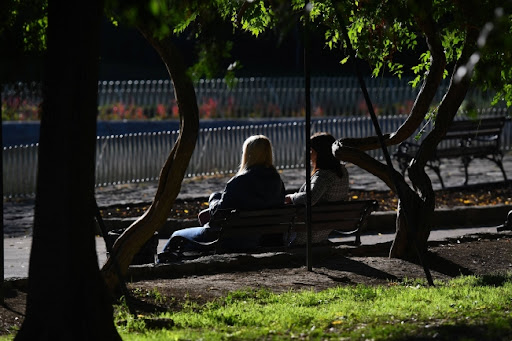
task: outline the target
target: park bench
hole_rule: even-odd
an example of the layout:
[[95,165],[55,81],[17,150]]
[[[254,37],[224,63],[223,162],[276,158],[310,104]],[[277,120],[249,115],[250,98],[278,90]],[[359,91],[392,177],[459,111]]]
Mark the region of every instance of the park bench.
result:
[[[468,185],[468,167],[471,161],[476,158],[487,159],[494,162],[500,169],[503,175],[505,181],[507,181],[507,177],[502,163],[503,155],[500,144],[501,140],[501,136],[506,119],[505,117],[498,117],[475,120],[467,120],[453,121],[443,139],[438,145],[432,158],[427,162],[427,166],[435,172],[441,183],[442,188],[445,188],[440,172],[441,159],[456,159],[460,158],[464,167],[465,175],[465,180],[464,185]],[[399,145],[397,152],[394,153],[394,157],[397,161],[403,175],[419,149],[419,144],[408,142],[404,142]]]
[[[284,243],[286,237],[291,233],[307,233],[306,220],[306,208],[302,206],[286,205],[278,208],[253,210],[218,210],[210,221],[210,225],[220,229],[220,235],[218,239],[212,242],[205,243],[192,240],[181,239],[177,246],[177,253],[180,257],[183,251],[182,247],[189,241],[201,250],[223,253],[238,250],[232,245],[237,245],[237,241],[255,240],[255,249],[265,249],[286,248],[291,246]],[[330,232],[335,231],[339,234],[355,236],[355,244],[359,245],[361,241],[360,236],[367,223],[368,216],[378,207],[378,202],[371,200],[358,200],[356,201],[342,201],[322,204],[312,207],[312,229],[313,233],[321,232],[327,237]],[[320,243],[324,242],[328,243],[327,238],[316,242]],[[243,248],[247,248],[246,244]]]

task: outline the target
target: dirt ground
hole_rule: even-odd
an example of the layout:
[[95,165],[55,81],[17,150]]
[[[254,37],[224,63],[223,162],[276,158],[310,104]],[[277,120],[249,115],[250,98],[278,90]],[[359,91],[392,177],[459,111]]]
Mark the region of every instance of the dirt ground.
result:
[[[436,208],[450,208],[464,206],[482,206],[502,204],[512,204],[512,182],[501,182],[489,184],[480,184],[459,188],[455,187],[436,191]],[[375,191],[351,190],[349,193],[349,200],[377,200],[379,205],[377,211],[385,211],[396,210],[398,202],[396,195],[390,191]],[[185,200],[177,199],[174,205],[170,217],[176,219],[195,219],[199,211],[208,207],[207,198],[197,197],[197,198]],[[138,217],[146,210],[150,203],[118,204],[100,208],[103,218],[115,218]]]
[[[277,293],[292,290],[322,290],[334,286],[363,284],[372,285],[388,285],[404,279],[425,279],[425,272],[419,264],[397,259],[388,259],[387,254],[390,244],[382,244],[351,249],[347,254],[315,260],[312,271],[308,271],[303,264],[276,264],[272,267],[245,269],[234,268],[232,272],[215,273],[174,278],[147,280],[129,283],[128,287],[133,296],[127,302],[139,313],[144,313],[179,309],[185,301],[192,301],[201,304],[225,295],[231,291],[242,289],[260,289],[264,288]],[[494,234],[474,235],[455,240],[431,243],[429,247],[428,261],[433,280],[442,280],[456,277],[462,274],[489,275],[512,271],[512,230]],[[24,285],[15,285],[8,283],[5,293],[5,303],[0,306],[0,335],[11,332],[20,326],[24,317],[26,294]]]
[[[224,295],[230,291],[250,288],[254,289],[265,288],[274,292],[282,292],[292,290],[322,290],[333,286],[363,284],[374,285],[381,284],[385,285],[405,279],[425,279],[425,273],[422,267],[415,263],[386,257],[390,248],[390,243],[353,248],[346,252],[327,257],[315,258],[312,271],[307,271],[303,261],[292,264],[276,264],[270,267],[234,268],[227,272],[162,279],[145,280],[127,284],[132,296],[127,302],[139,313],[180,309],[182,303],[188,300],[201,304]],[[455,277],[465,274],[486,275],[507,272],[512,272],[512,230],[494,234],[469,236],[460,239],[441,242],[431,242],[427,259],[432,276],[436,281]],[[512,186],[509,182],[506,186],[476,186],[469,189],[438,192],[436,206],[441,207],[492,205],[512,202]],[[0,335],[12,332],[21,325],[24,317],[26,294],[26,282],[7,282],[4,289],[4,304],[0,305]],[[395,208],[394,197],[389,192],[351,192],[351,196],[355,199],[373,198],[379,201],[381,210],[391,210]],[[174,215],[183,218],[196,215],[205,200],[199,199],[194,201],[181,201],[176,203]],[[111,207],[102,211],[105,217],[138,215],[143,207],[123,205],[123,210],[119,207]]]
[[[165,302],[157,305],[164,309],[179,309],[180,304],[187,300],[203,303],[225,295],[231,291],[242,289],[267,289],[276,293],[292,290],[321,290],[336,286],[364,284],[371,285],[385,285],[406,279],[426,279],[423,267],[412,262],[386,257],[391,243],[385,243],[377,245],[368,246],[352,249],[349,254],[334,257],[330,256],[315,260],[312,271],[308,271],[304,264],[288,264],[249,270],[237,269],[228,273],[218,273],[169,279],[142,281],[129,284],[129,288],[140,293],[139,297],[146,303],[157,304],[150,298],[155,289],[166,298]],[[462,275],[489,275],[512,271],[512,231],[496,234],[476,235],[468,236],[462,239],[431,243],[428,255],[429,270],[434,280],[444,280]]]

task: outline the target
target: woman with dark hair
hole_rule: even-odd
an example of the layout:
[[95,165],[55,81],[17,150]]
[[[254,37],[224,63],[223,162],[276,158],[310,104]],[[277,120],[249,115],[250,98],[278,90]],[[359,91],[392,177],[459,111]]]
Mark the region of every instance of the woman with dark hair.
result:
[[[310,144],[311,162],[312,166],[311,179],[311,205],[315,205],[318,203],[339,201],[348,199],[349,183],[349,176],[345,167],[339,160],[335,158],[332,152],[332,144],[336,141],[333,136],[326,132],[322,132],[311,135]],[[306,183],[304,183],[298,192],[285,196],[285,204],[306,205]],[[297,233],[291,232],[288,237],[287,243],[296,245],[305,243],[306,237],[306,233]],[[326,240],[328,236],[328,232],[322,231],[314,234],[312,239],[314,243]]]
[[[332,152],[332,144],[336,141],[333,136],[325,132],[313,134],[310,139],[312,172],[311,175],[311,204],[314,205],[320,202],[328,202],[346,200],[348,196],[349,184],[349,178],[348,173],[345,167],[339,160],[335,158]],[[305,204],[306,200],[306,186],[305,182],[297,193],[286,195],[285,203],[301,204]]]
[[[214,242],[219,236],[220,229],[209,222],[210,216],[214,216],[219,209],[260,209],[276,207],[283,205],[285,194],[284,185],[279,174],[273,164],[273,155],[271,141],[264,135],[255,135],[246,139],[243,145],[241,163],[238,173],[228,181],[225,188],[222,192],[216,192],[211,195],[209,201],[209,209],[201,212],[199,216],[199,220],[202,226],[183,229],[173,233],[159,255],[159,262],[164,262],[175,257],[173,253],[182,241],[195,241],[203,243]],[[243,240],[233,241],[234,247],[249,248],[257,246],[259,240],[253,236],[248,236]],[[184,249],[195,249],[193,244],[189,243]],[[223,247],[230,246],[223,243]]]

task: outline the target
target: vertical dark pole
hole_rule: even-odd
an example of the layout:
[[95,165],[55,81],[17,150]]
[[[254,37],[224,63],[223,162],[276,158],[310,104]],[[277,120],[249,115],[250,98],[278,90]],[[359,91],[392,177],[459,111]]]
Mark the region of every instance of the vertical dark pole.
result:
[[3,212],[3,140],[2,127],[3,123],[2,116],[2,90],[3,88],[1,83],[0,85],[0,149],[2,152],[0,159],[0,193],[2,202],[0,212],[0,234],[2,237],[2,241],[0,245],[0,263],[1,267],[0,274],[0,304],[4,304],[4,242],[4,235]]
[[307,261],[306,263],[308,271],[312,271],[312,244],[311,217],[311,189],[310,178],[311,174],[310,157],[310,145],[311,125],[310,121],[311,117],[310,84],[311,79],[310,70],[311,72],[310,49],[309,18],[311,4],[306,0],[305,7],[304,18],[305,22],[304,27],[304,66],[305,88],[305,127],[306,149],[305,153],[306,183],[306,220],[307,234],[306,253]]

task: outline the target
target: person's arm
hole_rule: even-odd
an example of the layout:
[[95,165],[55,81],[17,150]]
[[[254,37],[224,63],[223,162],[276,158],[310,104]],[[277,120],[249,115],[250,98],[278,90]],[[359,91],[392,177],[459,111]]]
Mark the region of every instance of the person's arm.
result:
[[237,207],[237,201],[240,200],[240,191],[238,188],[239,178],[234,177],[227,183],[225,188],[221,195],[220,199],[212,202],[213,206],[210,206],[210,214],[213,215],[217,210],[221,209],[232,208]]
[[209,204],[209,208],[207,208],[211,211],[214,211],[219,202],[222,197],[223,192],[213,192],[210,196],[208,202]]
[[[311,178],[311,205],[315,205],[319,201],[323,195],[327,190],[331,184],[331,178],[325,174],[323,174],[318,170]],[[288,196],[293,204],[298,205],[306,205],[306,191],[304,187],[304,190],[290,195]]]

